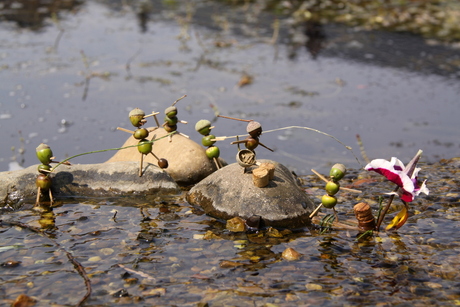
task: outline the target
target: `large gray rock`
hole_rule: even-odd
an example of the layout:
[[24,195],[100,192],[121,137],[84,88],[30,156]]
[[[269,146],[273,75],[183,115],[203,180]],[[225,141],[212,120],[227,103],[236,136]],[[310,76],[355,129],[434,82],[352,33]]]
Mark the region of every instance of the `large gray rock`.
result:
[[[176,133],[172,135],[171,143],[168,138],[161,139],[155,142],[152,151],[159,158],[164,158],[168,160],[169,166],[165,169],[178,184],[184,186],[192,185],[198,182],[216,170],[215,164],[206,156],[204,147],[192,140]],[[119,151],[106,162],[129,161],[140,161],[140,156],[137,147],[131,147]],[[150,133],[148,139],[151,139],[155,135],[157,139],[166,135],[167,133],[162,127]],[[136,145],[140,141],[131,136],[126,141],[122,147]],[[157,161],[151,154],[144,156],[144,161],[157,165]],[[221,164],[226,164],[222,159]]]
[[241,166],[235,163],[220,169],[197,184],[188,192],[186,197],[188,202],[193,205],[202,207],[207,215],[222,219],[229,219],[237,216],[246,219],[255,216],[261,216],[264,226],[273,226],[291,228],[303,227],[312,224],[309,216],[316,206],[299,186],[296,179],[286,167],[274,161],[266,160],[259,160],[258,162],[267,162],[275,164],[275,177],[266,187],[260,188],[253,185],[251,171],[244,174]]
[[[156,195],[177,194],[181,193],[180,188],[168,174],[156,166],[151,164],[144,164],[144,172],[142,177],[138,176],[139,164],[135,162],[115,162],[113,163],[91,164],[77,164],[70,166],[60,165],[52,175],[52,192],[55,197],[64,196],[74,196],[78,197],[95,196]],[[35,180],[38,174],[37,165],[35,165],[22,170],[3,172],[0,173],[0,205],[14,204],[21,200],[33,197],[36,197],[37,189],[35,184]]]

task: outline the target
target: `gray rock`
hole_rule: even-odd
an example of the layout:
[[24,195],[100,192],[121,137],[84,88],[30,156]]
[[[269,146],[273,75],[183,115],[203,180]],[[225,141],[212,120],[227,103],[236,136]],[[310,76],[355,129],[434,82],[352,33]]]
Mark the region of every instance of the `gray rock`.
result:
[[[144,164],[144,173],[142,177],[138,176],[139,166],[138,162],[116,162],[112,163],[92,164],[77,164],[70,166],[60,165],[52,175],[52,192],[55,197],[64,196],[74,196],[78,197],[95,196],[113,196],[140,195],[144,196],[149,195],[158,195],[181,194],[180,188],[168,174],[156,166],[151,164]],[[35,180],[38,174],[37,165],[35,165],[22,170],[3,172],[0,173],[0,205],[14,204],[21,200],[36,197],[37,189],[35,184]]]
[[[155,142],[152,151],[159,158],[164,158],[168,160],[169,166],[165,169],[178,184],[184,186],[189,186],[198,182],[216,170],[215,164],[206,156],[204,147],[194,141],[179,134],[173,134],[170,142],[168,138],[161,139]],[[136,146],[119,151],[106,162],[129,161],[140,161],[140,155]],[[151,139],[155,135],[157,139],[168,134],[162,127],[150,133],[148,139]],[[137,140],[132,136],[126,140],[122,147],[130,146],[138,144],[139,140]],[[144,161],[157,165],[157,160],[151,155],[145,155]],[[225,161],[221,160],[222,165],[226,165]]]
[[286,167],[276,162],[268,160],[259,160],[258,162],[267,162],[275,164],[275,177],[265,188],[259,188],[253,185],[251,167],[247,173],[243,174],[243,168],[235,163],[227,166],[215,172],[197,184],[187,193],[186,198],[190,204],[201,207],[207,215],[222,219],[229,219],[237,216],[246,219],[255,216],[261,216],[264,226],[271,226],[291,228],[303,227],[312,224],[309,216],[314,209],[315,205],[298,184],[296,179]]

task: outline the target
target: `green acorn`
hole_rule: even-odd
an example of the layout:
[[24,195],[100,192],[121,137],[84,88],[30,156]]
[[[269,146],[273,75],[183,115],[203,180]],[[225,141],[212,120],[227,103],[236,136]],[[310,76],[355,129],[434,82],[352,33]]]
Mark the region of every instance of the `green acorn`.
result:
[[36,179],[36,186],[38,187],[42,190],[46,190],[50,189],[52,185],[52,181],[50,177],[43,174],[39,174]]
[[195,130],[201,134],[205,136],[209,134],[211,130],[211,122],[208,120],[204,120],[204,119],[198,121],[195,126]]
[[344,165],[339,163],[333,165],[330,171],[330,176],[333,181],[338,181],[342,179],[345,175],[346,173],[346,169]]
[[166,116],[170,118],[176,116],[177,114],[177,108],[175,106],[171,106],[171,107],[166,108],[165,112]]
[[145,114],[146,113],[142,110],[138,108],[136,108],[129,112],[129,118],[133,126],[138,127],[142,126],[146,121],[144,120]]
[[138,128],[134,133],[133,135],[135,139],[137,139],[141,140],[147,138],[149,134],[149,131],[147,129],[143,128]]
[[165,116],[164,122],[169,126],[173,126],[177,124],[178,120],[177,116],[171,116],[173,117]]
[[211,146],[206,149],[206,154],[209,159],[218,158],[220,154],[220,151],[218,147],[216,146]]
[[205,136],[202,139],[202,145],[208,147],[213,145],[216,141],[212,141],[210,140],[215,139],[215,135],[210,134]]
[[326,194],[322,196],[322,205],[326,208],[330,209],[335,207],[337,203],[337,198],[334,196],[328,195]]
[[250,150],[254,150],[259,144],[259,142],[258,138],[248,137],[245,140],[245,147]]
[[166,125],[163,126],[166,132],[172,132],[177,130],[177,125],[170,126],[166,124]]
[[51,170],[51,166],[47,164],[40,164],[38,167],[38,172],[43,173],[41,174],[46,174],[50,172]]
[[36,153],[37,157],[42,164],[47,164],[51,163],[51,159],[53,156],[52,150],[51,150],[49,146],[43,143],[41,143],[36,149]]
[[326,192],[331,196],[336,194],[339,190],[340,188],[340,184],[337,182],[333,181],[329,181],[326,185],[325,188]]
[[146,155],[150,153],[151,152],[153,147],[153,143],[147,140],[148,139],[144,139],[140,141],[139,142],[139,146],[137,146],[139,152]]

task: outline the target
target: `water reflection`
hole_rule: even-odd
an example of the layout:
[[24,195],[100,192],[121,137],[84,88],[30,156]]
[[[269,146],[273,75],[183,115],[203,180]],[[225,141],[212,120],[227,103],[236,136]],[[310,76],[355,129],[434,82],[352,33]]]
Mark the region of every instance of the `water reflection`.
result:
[[15,23],[20,28],[27,28],[36,31],[40,31],[49,24],[48,18],[58,18],[58,13],[61,11],[77,11],[84,2],[83,0],[57,0],[53,1],[39,0],[5,0],[0,3],[0,21],[9,21]]

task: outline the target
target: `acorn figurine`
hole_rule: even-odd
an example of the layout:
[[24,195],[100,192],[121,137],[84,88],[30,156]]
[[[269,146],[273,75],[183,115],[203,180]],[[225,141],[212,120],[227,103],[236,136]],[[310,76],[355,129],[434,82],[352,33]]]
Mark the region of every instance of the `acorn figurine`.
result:
[[241,121],[248,122],[248,124],[246,130],[249,135],[248,137],[243,140],[238,140],[230,143],[233,144],[244,144],[246,148],[253,151],[260,145],[265,148],[273,152],[273,150],[263,144],[259,141],[259,138],[262,133],[262,128],[260,123],[252,120],[248,120],[235,118],[226,116],[218,115],[218,117],[219,117],[236,120]]
[[329,209],[333,209],[336,220],[338,221],[337,213],[335,207],[337,204],[337,199],[335,195],[340,189],[340,185],[339,181],[344,177],[346,173],[346,169],[344,165],[338,163],[333,165],[330,171],[330,180],[328,180],[317,173],[313,170],[320,178],[326,181],[325,190],[327,194],[323,195],[321,199],[321,204],[314,210],[310,216],[311,219],[319,210],[323,206]]
[[[168,167],[168,161],[163,158],[159,158],[152,152],[153,146],[153,138],[151,142],[147,138],[149,134],[159,128],[157,116],[160,112],[153,112],[146,116],[144,111],[138,108],[136,108],[129,112],[129,118],[132,125],[137,128],[135,131],[133,131],[119,127],[116,129],[132,134],[135,139],[139,140],[138,146],[138,150],[141,154],[139,171],[139,176],[141,177],[143,173],[143,161],[144,155],[151,154],[156,158],[158,162],[158,166],[163,169]],[[157,126],[149,130],[145,128],[140,128],[147,122],[146,117],[154,116]]]
[[[163,125],[162,125],[166,132],[170,133],[171,132],[177,131],[177,123],[179,122],[183,124],[187,124],[187,122],[185,121],[179,120],[177,117],[177,112],[178,114],[177,108],[175,105],[177,102],[186,97],[186,94],[181,97],[172,103],[173,104],[165,110],[165,117]],[[185,137],[189,138],[188,136],[179,132],[179,134]],[[169,138],[169,142],[173,141],[172,140],[172,135],[170,135]]]
[[214,146],[216,135],[210,134],[214,126],[211,126],[211,121],[202,119],[198,121],[195,126],[196,131],[203,135],[202,142],[202,146],[208,147],[206,150],[206,154],[208,158],[213,160],[215,164],[217,169],[223,168],[219,161],[220,151],[218,147]]
[[[52,169],[50,165],[52,163],[61,163],[58,161],[54,161],[54,157],[51,149],[47,144],[41,143],[36,149],[36,155],[38,159],[42,164],[39,165],[37,169],[39,173],[37,177],[35,182],[37,187],[37,195],[36,199],[35,206],[40,206],[40,196],[43,191],[48,191],[51,205],[52,205],[54,201],[51,189],[52,184],[52,180],[50,176]],[[71,164],[68,162],[62,162],[67,165]]]

